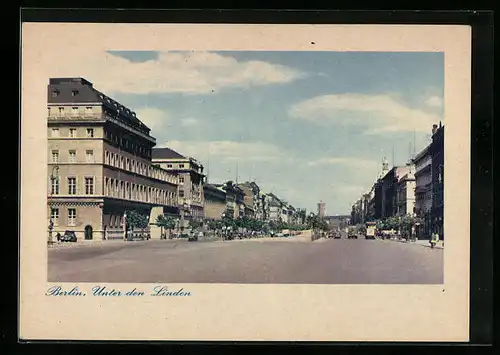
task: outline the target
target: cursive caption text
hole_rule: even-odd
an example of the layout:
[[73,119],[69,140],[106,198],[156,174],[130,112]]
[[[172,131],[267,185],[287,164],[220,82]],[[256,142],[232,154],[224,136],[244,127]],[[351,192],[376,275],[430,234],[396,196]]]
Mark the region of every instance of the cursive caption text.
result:
[[161,285],[155,286],[147,292],[135,288],[127,290],[121,290],[117,288],[113,288],[97,285],[88,290],[83,290],[76,286],[69,288],[64,288],[60,286],[52,286],[48,288],[45,294],[47,296],[62,296],[85,297],[89,296],[92,297],[122,297],[126,296],[137,297],[151,296],[156,297],[179,297],[191,296],[191,292],[187,291],[182,288],[178,289],[172,289]]

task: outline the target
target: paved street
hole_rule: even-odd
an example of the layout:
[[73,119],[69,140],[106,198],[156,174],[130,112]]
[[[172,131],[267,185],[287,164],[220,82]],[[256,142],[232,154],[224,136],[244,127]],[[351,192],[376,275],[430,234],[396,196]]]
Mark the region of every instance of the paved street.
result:
[[182,240],[155,240],[136,242],[111,241],[106,243],[79,246],[72,248],[49,248],[49,261],[48,276],[49,282],[170,283],[299,283],[332,284],[434,284],[443,282],[443,249],[433,249],[420,245],[378,240],[321,239],[317,241],[262,238],[247,240],[200,242],[189,242]]

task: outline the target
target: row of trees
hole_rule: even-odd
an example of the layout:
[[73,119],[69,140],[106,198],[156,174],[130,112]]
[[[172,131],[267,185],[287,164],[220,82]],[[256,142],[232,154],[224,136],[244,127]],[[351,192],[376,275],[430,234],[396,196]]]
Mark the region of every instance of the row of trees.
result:
[[405,215],[401,216],[394,216],[384,219],[377,221],[376,228],[379,230],[394,230],[398,232],[407,233],[411,235],[412,231],[412,227],[419,223],[423,223],[423,221],[420,217],[416,217],[411,215]]
[[234,219],[230,217],[225,217],[221,220],[211,220],[207,221],[207,225],[209,229],[214,230],[219,230],[223,228],[230,228],[234,230],[239,228],[243,228],[247,230],[254,231],[261,231],[280,230],[284,229],[297,230],[305,229],[305,226],[294,224],[287,223],[279,221],[272,221],[268,222],[252,218],[246,216],[242,216],[244,217]]
[[306,224],[308,228],[315,230],[320,230],[325,231],[329,229],[329,224],[326,219],[319,216],[320,215],[313,214],[315,215],[309,215],[306,219]]
[[[326,219],[314,214],[307,216],[305,224],[296,224],[286,223],[282,221],[273,221],[267,222],[245,216],[234,219],[229,217],[225,217],[220,220],[190,220],[190,227],[194,229],[198,229],[204,226],[211,230],[220,230],[224,228],[230,228],[234,230],[238,228],[244,228],[251,231],[268,231],[272,230],[276,231],[285,229],[294,230],[303,230],[307,229],[322,230],[329,230],[329,225]],[[132,228],[147,228],[149,224],[149,216],[133,210],[127,212],[127,225]],[[166,230],[171,230],[175,228],[177,224],[176,219],[170,216],[159,215],[156,221],[156,225]]]

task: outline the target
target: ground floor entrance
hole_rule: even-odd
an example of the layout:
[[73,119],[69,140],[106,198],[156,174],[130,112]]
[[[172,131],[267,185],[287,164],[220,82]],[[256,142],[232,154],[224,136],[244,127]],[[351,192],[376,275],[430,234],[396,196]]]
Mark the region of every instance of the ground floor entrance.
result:
[[93,229],[91,225],[86,225],[84,229],[84,236],[85,240],[92,240],[93,238]]

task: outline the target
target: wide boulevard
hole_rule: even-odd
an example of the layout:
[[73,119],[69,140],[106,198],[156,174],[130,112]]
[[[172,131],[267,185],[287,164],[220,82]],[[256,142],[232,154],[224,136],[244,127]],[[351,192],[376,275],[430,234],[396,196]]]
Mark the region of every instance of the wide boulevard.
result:
[[385,240],[345,239],[344,235],[341,239],[322,239],[312,242],[307,238],[296,237],[275,239],[271,238],[225,241],[190,242],[183,240],[155,240],[134,242],[114,241],[85,245],[48,248],[48,282],[158,283],[278,283],[351,284],[435,284],[443,282],[443,249],[433,249],[421,244]]

